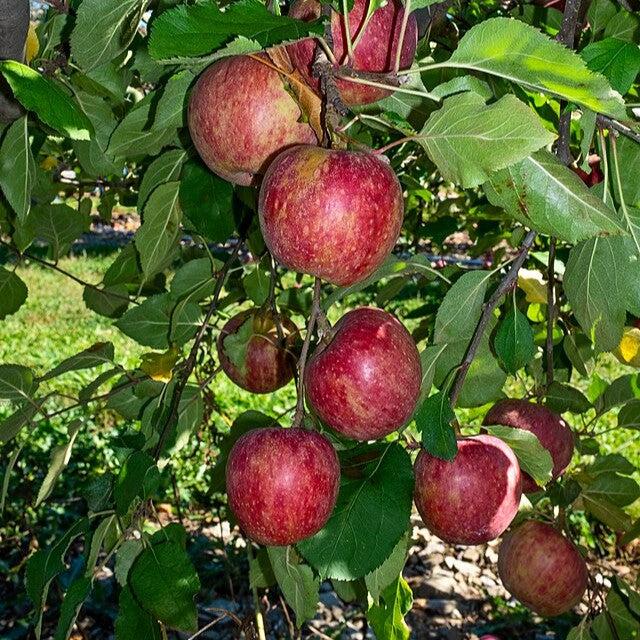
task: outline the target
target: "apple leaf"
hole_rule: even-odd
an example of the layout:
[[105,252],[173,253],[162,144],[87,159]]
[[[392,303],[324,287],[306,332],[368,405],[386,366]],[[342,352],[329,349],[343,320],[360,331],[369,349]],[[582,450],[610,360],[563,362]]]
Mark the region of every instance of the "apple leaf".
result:
[[615,118],[626,119],[626,112],[621,96],[611,88],[605,77],[590,70],[579,55],[524,22],[503,17],[485,20],[468,31],[462,38],[446,65],[496,75],[510,81],[519,83],[532,90],[553,95]]
[[457,440],[452,424],[456,417],[446,393],[438,392],[424,400],[415,413],[415,425],[422,435],[422,445],[430,454],[446,460],[453,460],[457,453]]
[[108,342],[98,342],[87,349],[66,359],[42,377],[41,380],[47,380],[71,371],[75,371],[97,367],[106,364],[112,363],[114,356],[114,348],[112,343]]
[[590,69],[606,76],[614,89],[624,96],[631,87],[640,70],[640,49],[636,43],[628,42],[615,38],[607,38],[601,41],[590,43],[580,53]]
[[235,332],[228,335],[223,339],[223,343],[224,353],[239,370],[244,373],[246,369],[246,355],[249,344],[254,334],[253,325],[253,317],[249,317]]
[[630,429],[640,429],[640,399],[633,399],[623,406],[619,411],[617,425],[619,428]]
[[0,146],[0,188],[9,204],[16,214],[19,223],[24,223],[31,207],[31,197],[36,170],[35,163],[29,139],[28,122],[27,117],[25,116],[15,121],[7,130]]
[[134,451],[125,461],[116,480],[114,491],[115,504],[118,515],[125,516],[135,497],[145,499],[155,492],[159,485],[160,479],[160,473],[155,462],[147,453],[140,451]]
[[166,637],[155,617],[140,607],[131,592],[129,588],[125,587],[121,591],[119,599],[119,612],[115,624],[116,636],[118,640],[139,640],[143,638],[146,640],[162,640]]
[[406,561],[409,541],[407,534],[402,537],[389,556],[377,569],[366,575],[364,579],[367,590],[371,597],[373,602],[377,604],[384,590],[396,580],[401,573]]
[[75,579],[69,586],[66,592],[61,606],[56,631],[54,636],[54,640],[67,640],[71,635],[72,629],[75,624],[80,609],[91,592],[93,582],[91,578],[82,576]]
[[286,547],[268,547],[268,555],[274,575],[285,599],[295,613],[297,626],[301,627],[305,621],[313,618],[316,612],[319,595],[320,582],[308,565],[301,563],[295,551],[290,545]]
[[371,605],[367,613],[367,617],[375,633],[377,638],[383,638],[387,640],[410,640],[410,629],[403,618],[411,609],[413,602],[413,594],[407,582],[401,576],[383,590],[380,596],[380,601]]
[[269,270],[265,263],[268,259],[256,264],[251,270],[243,279],[242,283],[247,295],[256,306],[262,306],[266,301],[270,292],[271,275]]
[[640,263],[637,258],[635,246],[629,238],[621,237],[597,237],[581,243],[571,249],[564,276],[564,290],[578,321],[583,329],[593,340],[597,349],[601,351],[611,351],[617,347],[623,334],[627,311],[640,316]]
[[504,369],[510,374],[514,374],[526,365],[535,357],[537,350],[534,340],[534,333],[526,317],[515,306],[501,320],[494,338],[494,349]]
[[143,609],[168,626],[186,632],[196,632],[198,627],[196,606],[194,600],[200,589],[200,582],[191,560],[185,549],[185,532],[183,526],[173,523],[163,528],[151,537],[150,543],[134,561],[129,571],[128,581],[131,592],[136,601]]
[[254,554],[249,555],[249,584],[251,588],[255,587],[260,589],[270,587],[276,584],[277,581],[271,563],[269,553],[269,548],[259,548]]
[[633,478],[620,475],[612,470],[610,470],[590,478],[588,482],[582,483],[583,495],[595,499],[601,497],[610,501],[618,507],[624,507],[636,501],[640,496],[640,487],[637,482]]
[[[350,457],[343,472],[341,486],[336,506],[331,517],[323,529],[312,537],[299,543],[298,547],[304,557],[319,573],[321,577],[343,580],[353,580],[364,576],[380,566],[389,556],[409,525],[414,482],[411,460],[407,452],[396,442],[378,445],[358,447],[350,452]],[[358,457],[367,459],[365,463],[356,461]]]
[[573,243],[601,234],[622,234],[625,230],[625,224],[620,215],[592,192],[575,173],[563,165],[548,151],[542,150],[514,165],[495,173],[484,186],[487,196],[492,204],[502,207],[517,220],[526,226],[548,235],[552,235]]
[[180,177],[181,170],[187,155],[185,151],[181,149],[172,149],[167,151],[155,159],[148,167],[143,176],[138,195],[138,209],[142,210],[151,194],[156,188],[162,184],[178,180]]
[[557,413],[572,412],[572,413],[581,414],[593,408],[592,404],[581,391],[569,385],[554,381],[547,390],[545,400],[546,405],[553,411]]
[[4,320],[8,316],[18,311],[26,301],[28,296],[28,291],[27,287],[21,278],[14,271],[10,271],[0,266],[0,320]]
[[152,57],[159,60],[198,56],[208,54],[221,47],[233,38],[238,36],[258,42],[263,49],[285,42],[298,40],[313,34],[321,35],[323,31],[322,21],[305,22],[284,16],[274,14],[258,0],[241,0],[221,11],[217,4],[209,0],[195,5],[187,6],[182,5],[161,14],[154,23],[151,32],[149,50]]
[[532,153],[551,143],[556,136],[543,127],[542,122],[529,107],[512,95],[507,95],[488,106],[482,96],[474,92],[466,92],[444,99],[442,107],[430,116],[417,139],[446,180],[461,184],[464,188],[477,186],[487,181],[492,173],[524,159]]
[[521,468],[533,478],[539,486],[543,486],[552,478],[553,460],[550,453],[540,442],[536,435],[529,431],[512,427],[500,425],[490,425],[483,427],[488,433],[502,440],[512,449],[519,461]]
[[612,530],[618,532],[623,532],[628,530],[631,526],[631,517],[622,509],[606,497],[598,493],[592,494],[584,493],[581,498],[585,510],[586,510]]
[[12,364],[0,364],[0,399],[13,401],[14,402],[26,401],[30,402],[33,395],[38,387],[38,383],[32,370],[22,365]]
[[17,100],[28,110],[35,112],[40,120],[57,131],[62,135],[75,140],[89,140],[94,131],[91,122],[77,104],[73,96],[64,89],[62,85],[55,80],[44,76],[34,69],[13,60],[5,60],[0,62],[0,71],[10,86]]

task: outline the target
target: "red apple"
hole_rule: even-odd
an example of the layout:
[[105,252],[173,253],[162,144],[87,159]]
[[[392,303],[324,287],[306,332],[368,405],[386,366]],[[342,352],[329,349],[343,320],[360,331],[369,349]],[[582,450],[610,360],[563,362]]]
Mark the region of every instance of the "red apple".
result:
[[[277,318],[271,311],[263,309],[251,309],[240,313],[229,320],[218,336],[217,349],[220,365],[229,378],[237,385],[253,393],[270,393],[287,384],[293,377],[296,365],[295,346],[298,335],[297,327],[289,318],[281,314]],[[282,340],[279,335],[277,325],[279,321],[282,334]]]
[[[354,49],[354,57],[349,66],[357,70],[371,72],[387,72],[393,70],[397,54],[399,40],[404,14],[403,3],[399,0],[391,0],[384,6],[377,9],[371,17]],[[392,94],[388,90],[347,81],[342,78],[336,82],[343,101],[349,105],[359,105],[374,102]],[[314,77],[312,68],[315,58],[316,43],[314,39],[306,39],[289,46],[288,51],[294,65],[312,86],[319,88],[318,79]],[[333,40],[333,50],[336,60],[342,64],[348,51],[345,39],[346,30],[343,16],[335,11],[331,11],[331,28]],[[417,44],[417,22],[413,14],[408,17],[403,43],[399,68],[409,67],[413,61]],[[321,4],[315,0],[297,0],[291,5],[290,16],[304,20],[311,20],[320,17]],[[369,0],[355,0],[352,10],[348,14],[350,31],[353,41],[361,30],[369,7]]]
[[229,504],[245,534],[257,543],[274,546],[290,545],[311,536],[321,529],[327,521],[335,505],[339,486],[340,470],[337,454],[328,439],[319,433],[299,428],[268,428],[253,430],[240,437],[231,450],[226,469],[226,481]]
[[373,273],[389,255],[400,233],[404,212],[402,190],[396,175],[386,161],[373,153],[358,151],[332,150],[303,145],[283,152],[271,163],[262,183],[259,200],[260,223],[265,241],[272,254],[289,269],[317,276],[338,285],[349,285],[364,279]]
[[381,438],[403,426],[410,418],[415,408],[420,392],[422,371],[419,353],[408,331],[393,315],[379,309],[359,308],[344,315],[335,326],[330,343],[319,347],[310,359],[305,370],[305,387],[310,406],[323,422],[343,435],[356,440],[369,440]]
[[192,140],[201,157],[211,170],[228,181],[242,185],[252,184],[263,173],[270,160],[287,147],[302,143],[317,144],[317,137],[309,124],[303,121],[300,107],[287,89],[287,80],[270,66],[248,56],[234,56],[217,61],[205,70],[198,80],[190,97],[188,122]]
[[[496,403],[487,414],[484,420],[484,425],[502,425],[521,429],[532,432],[539,440],[543,447],[549,451],[553,460],[553,480],[559,477],[571,462],[574,446],[574,437],[570,427],[563,419],[545,406],[518,399],[508,399]],[[527,493],[538,492],[540,488],[530,475],[523,471],[523,491]]]
[[572,609],[581,599],[587,586],[588,570],[585,562],[575,545],[549,524],[533,520],[529,520],[505,536],[499,551],[498,569],[499,575],[506,589],[527,607],[543,616],[557,616]]
[[481,544],[496,538],[505,531],[517,513],[521,495],[521,479],[519,463],[511,448],[498,438],[487,435],[458,438],[458,452],[454,460],[450,462],[433,456],[422,449],[415,463],[416,482],[414,498],[416,506],[424,522],[431,532],[446,542],[456,544]]

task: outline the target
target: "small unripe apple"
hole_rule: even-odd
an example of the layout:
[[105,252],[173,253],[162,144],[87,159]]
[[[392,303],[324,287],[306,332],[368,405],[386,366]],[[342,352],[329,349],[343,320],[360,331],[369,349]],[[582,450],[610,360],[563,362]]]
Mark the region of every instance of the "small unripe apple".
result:
[[533,520],[529,520],[505,536],[499,550],[498,571],[505,588],[527,607],[543,616],[557,616],[570,610],[579,603],[587,587],[588,570],[585,562],[575,545],[550,524]]
[[309,124],[303,121],[300,106],[288,91],[286,78],[270,66],[248,56],[231,56],[215,62],[203,72],[191,93],[188,120],[191,137],[199,154],[211,170],[226,180],[241,185],[251,185],[264,172],[269,162],[282,150],[300,143],[317,144],[317,137]]
[[[486,415],[484,421],[484,425],[503,425],[529,431],[534,434],[551,455],[553,461],[552,480],[558,479],[570,463],[574,448],[574,437],[570,427],[563,419],[545,406],[518,399],[508,399],[496,403]],[[528,493],[539,491],[540,487],[529,474],[523,471],[523,492]]]
[[521,477],[519,463],[511,448],[498,438],[487,435],[458,438],[458,452],[453,461],[442,460],[422,450],[415,463],[415,504],[425,524],[432,533],[448,543],[470,545],[481,544],[496,538],[505,531],[517,513],[521,496]]
[[345,286],[365,279],[381,265],[390,253],[400,233],[404,211],[402,191],[397,177],[387,162],[372,152],[333,150],[303,145],[283,152],[270,165],[263,179],[259,200],[260,223],[265,241],[271,253],[284,265],[292,270],[316,276],[338,285]]
[[379,309],[361,308],[351,311],[342,317],[334,327],[331,340],[328,345],[321,345],[310,358],[305,371],[305,388],[310,406],[322,421],[346,437],[358,440],[368,440],[381,438],[403,426],[410,418],[415,408],[420,392],[422,371],[419,353],[409,331],[392,315]]
[[[296,365],[295,347],[298,336],[297,326],[284,314],[275,315],[268,309],[251,309],[242,312],[230,319],[220,332],[217,341],[217,349],[220,365],[229,378],[240,387],[253,393],[271,393],[288,383],[293,377]],[[281,335],[277,332],[279,322]]]
[[[362,28],[370,5],[368,0],[355,0],[352,9],[348,14],[350,31],[354,42],[358,33],[363,32],[354,49],[354,57],[349,66],[356,70],[371,72],[387,72],[393,70],[397,54],[404,13],[403,3],[399,0],[390,0],[383,6],[376,9],[362,32]],[[359,105],[374,102],[388,96],[391,92],[385,89],[338,79],[336,83],[343,101],[349,105]],[[293,63],[311,86],[318,88],[320,83],[313,73],[313,64],[315,59],[316,41],[312,39],[305,39],[287,47]],[[332,9],[331,14],[331,28],[333,43],[333,52],[338,63],[342,64],[347,53],[346,32],[343,15]],[[415,16],[411,14],[408,18],[404,36],[400,61],[400,69],[408,68],[414,60],[417,43],[417,24]],[[316,0],[297,0],[291,5],[290,16],[298,19],[309,20],[319,18],[321,11],[321,3]]]
[[294,544],[313,535],[324,526],[334,508],[339,487],[340,469],[336,452],[327,438],[317,432],[299,428],[266,428],[251,431],[240,437],[231,450],[226,467],[226,482],[229,504],[241,528],[248,537],[258,543],[273,546],[280,546]]

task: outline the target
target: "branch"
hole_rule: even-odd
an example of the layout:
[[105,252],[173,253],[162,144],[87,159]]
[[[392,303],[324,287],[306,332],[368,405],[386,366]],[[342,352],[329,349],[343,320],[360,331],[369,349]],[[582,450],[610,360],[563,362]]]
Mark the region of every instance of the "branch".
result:
[[[29,26],[30,14],[30,0],[0,0],[0,60],[10,60],[23,61],[25,43]],[[12,122],[21,116],[23,112],[21,105],[13,98],[13,94],[8,84],[2,75],[0,75],[0,122]]]
[[548,267],[547,300],[547,327],[545,348],[546,360],[546,382],[547,388],[553,383],[554,379],[553,350],[553,333],[555,318],[555,261],[557,238],[551,237],[549,246]]
[[242,238],[236,245],[218,275],[212,301],[209,306],[189,354],[184,364],[182,374],[178,379],[172,396],[168,415],[161,430],[158,442],[154,451],[154,456],[157,460],[161,453],[170,429],[174,426],[178,416],[179,403],[189,378],[195,367],[199,349],[209,325],[209,321],[216,309],[224,284],[232,263],[237,257],[243,242]]
[[527,257],[537,235],[536,231],[529,231],[525,237],[518,254],[511,267],[489,300],[485,305],[471,341],[453,382],[450,397],[451,406],[455,406],[462,389],[467,373],[481,343],[483,336],[495,309],[499,305],[503,298],[516,284],[518,273]]
[[616,131],[640,144],[640,133],[636,131],[616,120],[603,115],[597,115],[597,122],[600,127]]
[[315,278],[313,299],[311,312],[307,326],[306,334],[298,364],[297,399],[297,403],[292,426],[295,427],[300,427],[304,416],[304,377],[311,339],[317,320],[321,312],[320,298],[321,290],[321,282],[320,278]]

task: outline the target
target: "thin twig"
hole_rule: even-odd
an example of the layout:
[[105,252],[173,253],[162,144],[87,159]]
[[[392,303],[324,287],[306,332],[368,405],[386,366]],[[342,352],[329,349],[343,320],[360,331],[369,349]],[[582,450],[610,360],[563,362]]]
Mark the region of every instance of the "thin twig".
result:
[[411,0],[405,0],[405,5],[403,9],[403,17],[398,40],[394,69],[394,73],[398,73],[400,66],[406,30],[411,9]]
[[640,144],[640,132],[635,131],[624,124],[616,120],[603,115],[597,115],[597,122],[601,127],[616,131]]
[[178,416],[179,403],[189,378],[195,367],[199,349],[209,325],[210,320],[217,307],[220,296],[228,273],[232,263],[237,257],[243,243],[240,239],[222,268],[218,276],[212,299],[196,337],[190,352],[184,364],[181,376],[178,380],[172,395],[167,418],[160,432],[159,439],[154,451],[154,457],[158,460],[169,432]]
[[504,297],[516,284],[518,273],[526,259],[537,235],[536,231],[529,231],[526,236],[509,270],[489,300],[485,305],[464,358],[458,369],[451,389],[450,398],[451,405],[455,406],[465,381],[469,369],[483,338],[484,332],[488,325],[495,309]]
[[295,427],[300,427],[304,417],[304,375],[312,336],[321,307],[320,302],[321,286],[321,282],[320,278],[316,278],[314,284],[314,292],[311,313],[308,321],[306,334],[298,364],[298,374],[297,403],[292,426]]

